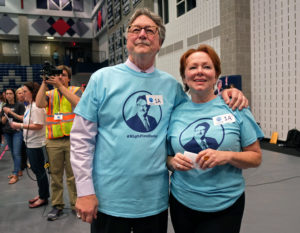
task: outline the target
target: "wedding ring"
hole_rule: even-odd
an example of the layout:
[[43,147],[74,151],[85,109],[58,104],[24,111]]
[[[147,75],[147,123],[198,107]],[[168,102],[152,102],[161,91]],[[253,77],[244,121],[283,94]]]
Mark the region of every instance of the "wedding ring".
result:
[[205,161],[207,161],[209,158],[209,156],[204,156],[203,159]]

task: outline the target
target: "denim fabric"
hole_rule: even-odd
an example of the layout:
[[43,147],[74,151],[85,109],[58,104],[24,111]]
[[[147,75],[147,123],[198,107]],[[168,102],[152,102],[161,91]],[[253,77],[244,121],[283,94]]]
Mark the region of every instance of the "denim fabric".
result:
[[21,163],[21,149],[22,145],[23,137],[22,131],[18,131],[14,133],[5,133],[4,135],[7,143],[12,155],[14,163],[14,169],[12,173],[15,175],[17,175],[20,169]]
[[39,147],[41,148],[26,148],[26,152],[29,159],[30,164],[32,170],[36,176],[38,186],[39,190],[38,191],[40,199],[47,200],[49,196],[49,186],[48,179],[44,165],[45,161],[43,151],[43,147]]

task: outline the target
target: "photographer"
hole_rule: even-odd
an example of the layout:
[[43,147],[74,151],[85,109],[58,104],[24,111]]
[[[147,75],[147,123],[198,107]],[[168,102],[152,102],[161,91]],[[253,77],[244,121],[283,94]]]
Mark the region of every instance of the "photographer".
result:
[[[46,112],[47,116],[46,121],[46,139],[47,137],[46,148],[49,156],[51,183],[51,202],[53,209],[48,214],[48,220],[51,221],[56,220],[62,213],[64,207],[63,194],[63,179],[64,171],[66,171],[67,183],[71,208],[74,214],[76,214],[75,209],[76,196],[77,196],[74,176],[73,173],[70,162],[70,139],[69,137],[75,115],[73,111],[80,99],[82,93],[80,87],[68,86],[71,79],[71,71],[69,67],[62,65],[55,68],[46,63],[44,67],[44,74],[42,83],[36,98],[36,105],[41,108],[46,108]],[[54,89],[46,92],[47,84],[53,85]]]

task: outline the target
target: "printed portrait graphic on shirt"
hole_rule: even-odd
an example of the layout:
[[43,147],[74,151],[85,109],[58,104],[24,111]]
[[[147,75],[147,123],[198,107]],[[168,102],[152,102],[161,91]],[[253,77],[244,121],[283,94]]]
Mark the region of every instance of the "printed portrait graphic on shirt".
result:
[[[199,153],[201,151],[209,148],[217,150],[222,143],[224,139],[224,129],[222,125],[214,125],[212,118],[202,118],[192,123],[185,128],[182,132],[179,139],[181,146],[187,151],[195,153]],[[215,131],[222,132],[219,136]]]
[[146,91],[138,91],[129,96],[126,100],[123,107],[123,117],[127,125],[133,130],[139,132],[150,132],[154,130],[160,122],[162,114],[161,107],[162,101],[163,101],[161,97],[153,95]]

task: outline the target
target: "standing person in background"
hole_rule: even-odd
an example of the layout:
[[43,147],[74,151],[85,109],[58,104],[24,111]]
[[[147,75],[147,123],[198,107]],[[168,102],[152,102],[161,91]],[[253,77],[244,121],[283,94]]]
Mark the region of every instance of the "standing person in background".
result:
[[[168,167],[173,171],[171,178],[170,213],[175,233],[239,233],[245,204],[245,184],[242,174],[242,169],[259,166],[261,162],[261,152],[258,138],[263,138],[263,133],[248,108],[240,111],[230,109],[220,97],[214,94],[214,87],[221,72],[220,60],[214,49],[207,45],[201,45],[196,49],[190,49],[182,55],[180,62],[180,72],[185,88],[191,94],[191,100],[181,104],[176,107],[171,117],[167,136],[169,147]],[[190,139],[195,138],[194,129],[198,129],[201,139],[206,141],[205,146],[199,147],[199,142]]]
[[4,105],[6,104],[5,91],[3,91],[0,95],[0,112],[1,112]]
[[16,96],[17,102],[23,103],[23,105],[25,101],[24,90],[23,92],[23,87],[21,87],[17,89],[16,92]]
[[9,184],[13,184],[17,182],[20,174],[21,160],[21,150],[23,137],[22,135],[22,131],[12,129],[9,123],[9,121],[17,122],[22,123],[23,119],[23,115],[25,110],[24,104],[17,102],[15,92],[13,89],[9,88],[6,91],[6,103],[1,114],[1,118],[3,126],[4,124],[3,130],[4,136],[12,155],[14,163],[14,169],[11,175],[9,175],[9,180],[10,178]]
[[[46,120],[47,125],[46,130],[46,147],[49,159],[51,180],[51,202],[53,209],[48,214],[48,220],[51,221],[56,220],[62,213],[64,207],[63,192],[63,181],[64,171],[66,172],[67,184],[70,204],[74,214],[76,214],[75,205],[77,196],[74,176],[70,162],[70,133],[75,115],[73,111],[80,99],[82,93],[80,87],[68,86],[71,79],[71,71],[69,67],[62,65],[57,67],[57,68],[62,70],[62,74],[48,77],[48,80],[44,79],[36,97],[36,106],[42,108],[46,108],[47,117]],[[46,92],[47,84],[54,85],[54,89]]]
[[[166,134],[172,109],[187,98],[180,84],[169,74],[159,70],[154,67],[155,58],[165,38],[165,29],[161,17],[145,8],[135,10],[129,22],[127,30],[127,46],[129,57],[125,63],[101,69],[95,72],[91,77],[81,100],[75,110],[76,115],[71,135],[71,159],[76,181],[78,196],[76,207],[83,221],[91,223],[91,233],[128,233],[132,231],[136,233],[167,233],[169,184],[169,175],[166,165]],[[132,121],[130,125],[126,121],[132,117],[132,107],[145,102],[146,106],[140,106],[144,112],[148,111],[151,104],[151,114],[157,123],[150,131],[140,131]],[[146,100],[139,101],[139,96],[145,96]]]
[[[21,165],[20,169],[19,176],[22,176],[23,174],[23,170],[27,167],[27,163],[26,146],[24,140],[22,141],[21,154]],[[17,102],[24,104],[25,107],[26,105],[25,98],[24,94],[23,87],[21,87],[16,90],[16,96]]]
[[[6,102],[5,96],[5,92],[4,90],[1,94],[0,92],[0,114],[1,114],[3,107],[4,106]],[[0,121],[0,144],[1,142],[0,146],[2,149],[2,146],[4,150],[5,142],[2,128],[2,121]]]
[[217,88],[214,93],[216,95],[221,95],[223,90],[222,86],[222,82],[223,83],[221,79],[220,78],[217,82],[216,87],[217,85]]
[[40,86],[38,83],[29,82],[24,85],[23,89],[25,100],[28,104],[24,115],[23,123],[12,122],[10,126],[14,129],[18,129],[23,130],[23,137],[26,144],[26,150],[32,170],[36,176],[38,188],[39,195],[30,200],[29,201],[29,208],[36,208],[48,204],[49,190],[48,178],[44,167],[45,161],[43,153],[45,145],[45,129],[46,113],[44,108],[39,108],[36,106],[35,99]]
[[54,61],[56,66],[60,65],[59,64],[59,52],[58,54],[57,50],[56,48],[53,54],[53,59]]
[[87,84],[86,83],[82,83],[81,86],[81,88],[82,94],[86,88]]
[[6,94],[5,96],[5,90],[3,90],[0,96],[1,110],[3,106],[3,104],[7,103],[6,102],[6,96],[5,98]]

